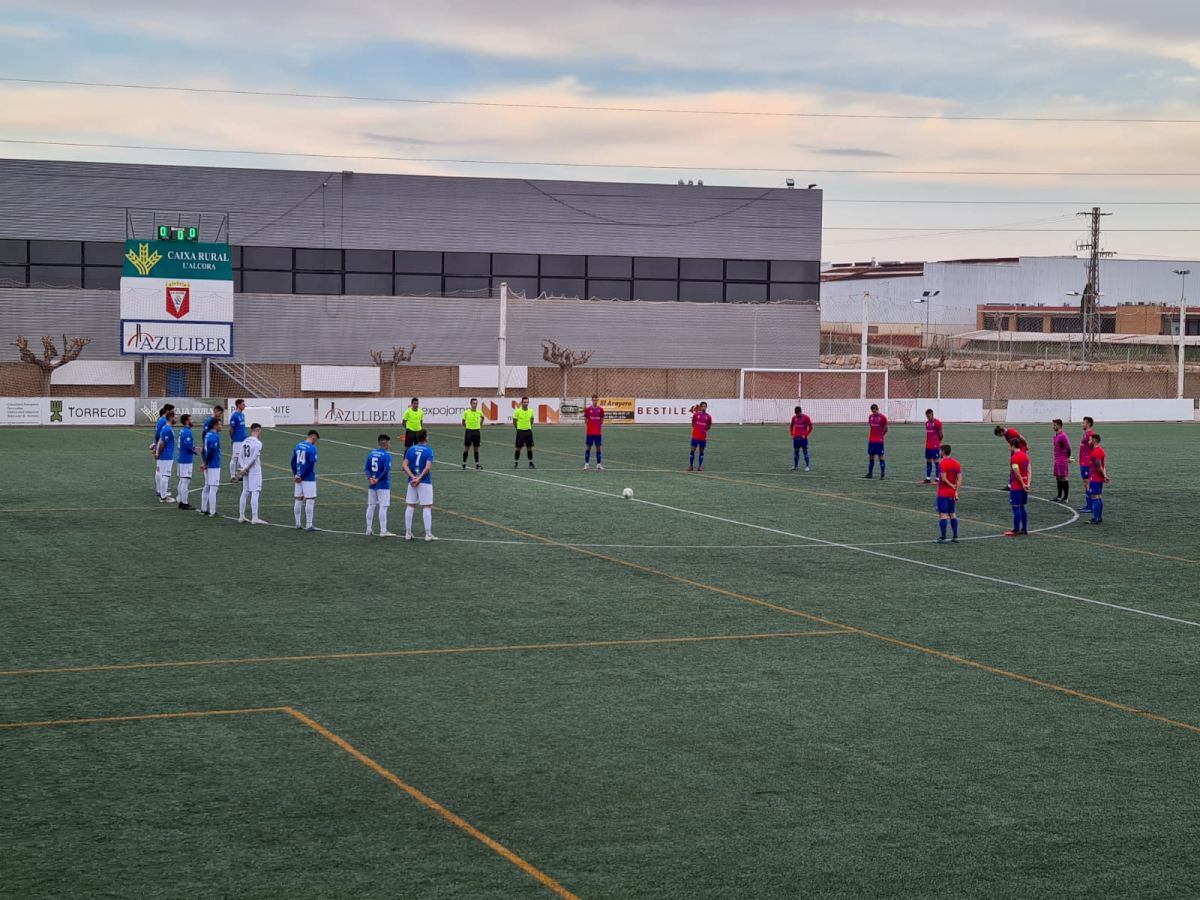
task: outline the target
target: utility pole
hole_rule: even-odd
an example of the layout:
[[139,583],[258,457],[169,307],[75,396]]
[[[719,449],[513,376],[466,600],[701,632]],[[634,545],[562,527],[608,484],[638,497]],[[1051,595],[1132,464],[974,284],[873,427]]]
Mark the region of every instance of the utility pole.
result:
[[1076,249],[1089,251],[1087,282],[1081,294],[1080,316],[1081,320],[1082,346],[1081,358],[1085,361],[1096,355],[1100,332],[1100,319],[1098,310],[1099,284],[1099,262],[1101,257],[1109,257],[1114,254],[1100,249],[1100,217],[1111,215],[1102,211],[1100,207],[1093,207],[1090,212],[1081,212],[1076,215],[1090,217],[1090,240],[1076,243]]

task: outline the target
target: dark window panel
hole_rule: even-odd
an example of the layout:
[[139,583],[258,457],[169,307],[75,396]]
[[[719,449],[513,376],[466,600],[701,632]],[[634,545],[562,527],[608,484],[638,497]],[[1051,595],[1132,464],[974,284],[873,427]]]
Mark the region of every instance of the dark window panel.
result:
[[1044,324],[1044,317],[1041,315],[1018,315],[1016,329],[1019,332],[1043,332]]
[[628,300],[631,298],[631,286],[629,281],[601,280],[590,279],[587,285],[587,295],[591,298]]
[[440,275],[396,275],[394,279],[394,293],[398,295],[413,294],[421,295],[430,294],[440,294],[442,290],[442,279]]
[[6,266],[0,265],[0,286],[22,286],[27,284],[27,269],[23,266]]
[[770,286],[770,300],[812,300],[818,298],[818,288],[817,284],[801,283],[786,283],[772,282]]
[[292,293],[292,274],[289,270],[285,272],[244,270],[242,274],[242,290],[247,293],[265,293],[288,294]]
[[71,287],[78,288],[82,286],[82,269],[77,266],[73,267],[63,266],[35,266],[30,266],[30,284],[34,286]]
[[633,286],[633,298],[648,301],[675,301],[679,299],[679,289],[678,282],[673,281],[636,280]]
[[25,265],[28,261],[27,241],[23,240],[7,240],[0,240],[0,264],[7,265]]
[[393,279],[390,273],[347,273],[345,277],[345,293],[349,295],[391,295],[393,291]]
[[582,278],[585,273],[585,257],[577,255],[542,255],[540,273],[543,278],[547,277],[558,278],[564,277],[571,278]]
[[726,291],[726,301],[731,302],[764,301],[768,299],[768,286],[764,284],[748,284],[728,283],[725,285]]
[[340,272],[342,268],[342,251],[337,249],[296,248],[295,253],[295,268],[299,271],[332,272]]
[[90,266],[84,268],[84,280],[83,284],[85,288],[109,290],[119,290],[122,268],[117,266]]
[[1100,329],[1101,333],[1111,334],[1116,332],[1116,320],[1114,316],[1100,316]]
[[589,278],[618,279],[626,279],[632,276],[632,261],[631,257],[613,256],[588,256],[587,261],[587,271]]
[[342,277],[340,273],[303,273],[297,272],[295,276],[295,285],[294,292],[298,294],[342,294]]
[[492,275],[538,276],[538,258],[536,254],[520,254],[498,253],[492,255]]
[[445,280],[445,289],[446,293],[469,292],[477,292],[490,293],[490,280],[485,277],[459,277],[447,276]]
[[676,279],[679,274],[679,259],[671,257],[640,257],[634,259],[634,276],[638,278],[657,279]]
[[745,260],[726,260],[726,279],[733,280],[764,281],[768,280],[768,265],[767,261]]
[[30,262],[34,264],[61,265],[79,265],[82,261],[82,244],[78,241],[49,241],[35,240],[30,242],[29,250]]
[[242,272],[239,270],[235,270],[233,274],[234,278],[234,293],[240,293],[243,291],[243,283]]
[[[1080,331],[1081,326],[1079,319],[1075,317],[1053,316],[1051,319],[1051,333],[1070,333]],[[985,320],[984,327],[990,330],[994,330],[995,321],[995,317],[985,315]]]
[[448,252],[444,254],[444,270],[447,275],[466,276],[490,276],[490,253]]
[[[585,296],[585,283],[583,279],[556,278],[547,278],[543,277],[540,281],[540,292],[552,296],[573,297],[577,298]],[[582,264],[582,257],[578,257],[579,258]],[[543,268],[545,259],[543,256]]]
[[680,281],[679,286],[679,300],[690,302],[722,302],[724,298],[724,284],[720,282],[688,281]]
[[819,282],[820,266],[819,261],[799,260],[773,260],[770,264],[770,280],[781,282]]
[[442,274],[442,254],[438,252],[396,250],[395,255],[395,272],[400,273],[423,274]]
[[491,278],[491,290],[494,297],[499,297],[501,281],[508,283],[510,294],[522,294],[527,298],[533,298],[538,296],[539,292],[538,279],[534,277],[495,277]]
[[85,242],[83,247],[85,265],[119,266],[123,265],[124,244],[120,242]]
[[284,271],[289,271],[293,268],[292,259],[292,249],[277,247],[259,247],[247,246],[242,248],[242,264],[244,268],[249,269]]
[[[345,271],[350,272],[377,273],[393,273],[393,256],[392,251],[384,250],[345,250]],[[390,293],[390,288],[384,293]]]
[[680,269],[679,274],[681,279],[689,280],[722,280],[724,276],[724,260],[715,259],[684,258],[679,261]]
[[231,263],[234,269],[242,268],[242,248],[239,246],[230,246],[231,254]]

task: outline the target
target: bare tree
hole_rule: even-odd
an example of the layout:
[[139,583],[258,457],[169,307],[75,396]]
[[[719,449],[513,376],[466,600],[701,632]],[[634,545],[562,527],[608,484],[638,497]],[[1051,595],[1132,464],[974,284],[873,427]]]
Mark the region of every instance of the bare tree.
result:
[[392,346],[390,358],[385,356],[385,352],[381,350],[373,350],[369,352],[374,363],[382,369],[386,367],[389,371],[389,396],[395,396],[396,384],[396,371],[400,364],[411,361],[415,353],[417,345],[413,342],[408,349],[398,346]]
[[594,352],[593,350],[576,351],[571,348],[558,345],[555,341],[543,339],[543,359],[559,367],[562,375],[562,398],[566,399],[569,370],[575,367],[585,365],[590,359]]
[[40,358],[30,349],[28,340],[23,336],[18,336],[13,343],[19,350],[19,355],[21,360],[37,367],[41,370],[45,390],[48,394],[51,373],[58,368],[77,359],[87,345],[91,343],[91,338],[75,337],[70,339],[64,334],[61,341],[65,352],[60,356],[51,336],[42,336],[43,353]]

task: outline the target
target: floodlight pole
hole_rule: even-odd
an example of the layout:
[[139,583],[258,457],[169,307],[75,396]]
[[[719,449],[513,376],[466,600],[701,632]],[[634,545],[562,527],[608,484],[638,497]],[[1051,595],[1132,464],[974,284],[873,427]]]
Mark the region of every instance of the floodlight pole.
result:
[[501,282],[500,289],[499,323],[497,357],[498,394],[501,398],[505,397],[507,378],[506,349],[507,335],[507,311],[508,289],[507,282]]
[[1177,378],[1177,398],[1182,399],[1184,395],[1185,363],[1186,349],[1186,278],[1190,273],[1190,269],[1173,270],[1173,272],[1181,277],[1181,289],[1179,325],[1178,369]]
[[869,291],[863,291],[862,324],[860,351],[860,399],[866,399],[867,393],[867,369],[868,347],[868,305],[870,296]]

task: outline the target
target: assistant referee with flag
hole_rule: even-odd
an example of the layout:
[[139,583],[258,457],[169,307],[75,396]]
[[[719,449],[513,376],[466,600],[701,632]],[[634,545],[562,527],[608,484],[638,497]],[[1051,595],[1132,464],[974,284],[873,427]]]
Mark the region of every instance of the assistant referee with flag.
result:
[[424,427],[423,423],[424,413],[419,404],[419,398],[413,397],[410,402],[410,406],[403,412],[402,421],[405,429],[404,446],[406,450],[417,443],[417,435]]

